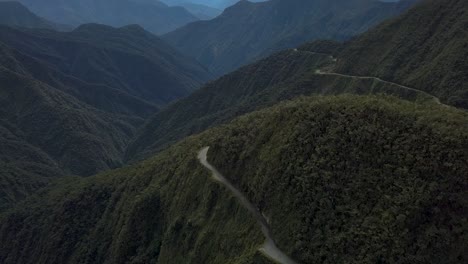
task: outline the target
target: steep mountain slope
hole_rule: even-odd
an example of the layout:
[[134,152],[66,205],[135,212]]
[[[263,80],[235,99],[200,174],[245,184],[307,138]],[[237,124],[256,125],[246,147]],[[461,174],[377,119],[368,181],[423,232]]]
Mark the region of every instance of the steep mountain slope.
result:
[[89,178],[62,182],[30,199],[0,218],[0,262],[6,263],[264,263],[256,251],[262,244],[261,232],[251,216],[225,188],[211,179],[210,174],[197,160],[197,153],[203,146],[210,146],[208,159],[253,201],[268,219],[280,247],[300,263],[367,263],[410,262],[463,263],[467,261],[466,215],[467,205],[468,115],[464,112],[432,104],[415,104],[391,98],[341,96],[325,98],[304,98],[242,117],[228,125],[216,128],[183,141],[147,161],[131,167]]
[[34,28],[53,29],[58,30],[67,28],[67,27],[56,24],[40,17],[33,13],[28,9],[24,6],[18,2],[12,1],[0,1],[0,24],[18,27],[30,28]]
[[316,73],[318,69],[325,69],[334,65],[335,60],[328,54],[309,52],[310,48],[317,49],[321,46],[334,46],[327,41],[327,45],[311,45],[298,49],[283,51],[253,64],[242,68],[215,81],[210,83],[187,97],[163,109],[152,117],[142,129],[127,150],[127,159],[139,159],[150,155],[185,137],[202,131],[215,125],[227,122],[240,115],[272,105],[281,101],[304,95],[320,94],[324,95],[345,93],[364,94],[375,94],[382,93],[391,94],[411,101],[420,100],[434,101],[434,98],[422,92],[412,89],[405,88],[395,84],[368,78],[357,78],[346,76]]
[[0,101],[2,108],[0,117],[3,129],[1,136],[2,147],[1,156],[2,169],[0,173],[0,181],[2,185],[0,209],[9,206],[10,202],[14,202],[23,198],[45,184],[52,178],[68,174],[91,175],[99,171],[116,167],[121,165],[121,154],[125,146],[137,127],[142,122],[141,118],[103,112],[84,103],[71,96],[32,78],[1,67],[0,73],[1,87]]
[[39,188],[44,187],[52,179],[63,176],[63,172],[58,166],[55,161],[40,149],[29,144],[22,138],[21,132],[6,121],[2,119],[0,121],[0,166],[1,170],[0,175],[0,211],[4,210],[19,200],[23,199]]
[[18,0],[34,12],[41,16],[54,21],[75,26],[86,23],[100,23],[119,27],[131,24],[140,24],[146,29],[157,34],[168,32],[186,24],[197,20],[197,18],[181,7],[170,7],[156,0],[146,1],[148,0],[70,0],[66,1],[58,0],[44,0],[40,1],[32,0]]
[[445,102],[459,107],[468,108],[468,47],[468,2],[463,0],[426,0],[406,14],[394,20],[389,21],[366,33],[346,45],[344,51],[340,53],[337,71],[356,75],[380,77],[387,80],[399,82],[423,90],[441,98]]
[[164,105],[196,88],[205,71],[195,63],[180,56],[165,44],[137,27],[117,29],[88,24],[68,34],[49,31],[24,31],[1,26],[0,31],[0,139],[1,144],[0,161],[2,168],[0,172],[0,210],[25,197],[46,184],[53,178],[65,175],[89,176],[101,171],[121,166],[123,154],[137,127],[141,125],[147,117],[158,110],[158,105]]
[[267,2],[255,3],[242,1],[224,11],[222,15],[212,20],[196,22],[164,35],[164,39],[186,54],[196,58],[213,72],[219,75],[229,72],[259,57],[270,54],[281,49],[293,47],[310,40],[321,39],[345,39],[365,31],[370,27],[389,17],[395,16],[408,8],[414,1],[403,1],[399,3],[384,3],[374,0],[272,0]]

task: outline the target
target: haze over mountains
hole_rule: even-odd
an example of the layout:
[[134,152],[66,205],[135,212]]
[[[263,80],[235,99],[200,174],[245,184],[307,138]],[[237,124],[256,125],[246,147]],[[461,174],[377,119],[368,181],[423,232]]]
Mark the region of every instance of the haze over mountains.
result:
[[197,18],[182,7],[170,7],[157,0],[71,0],[67,1],[55,0],[43,0],[39,1],[33,0],[18,0],[32,11],[41,16],[52,21],[68,25],[77,26],[84,23],[99,23],[119,27],[131,24],[139,24],[147,30],[157,34],[166,33],[190,22],[198,20]]
[[193,23],[164,35],[164,39],[186,54],[194,57],[217,75],[221,75],[231,71],[247,63],[281,49],[294,47],[308,41],[319,39],[329,39],[344,40],[364,31],[389,17],[394,16],[404,11],[416,1],[408,0],[397,3],[385,3],[374,0],[273,0],[261,3],[253,3],[246,1],[241,1],[235,5],[225,10],[223,14],[212,20]]
[[[104,263],[273,264],[272,254],[282,254],[295,263],[468,263],[468,118],[467,107],[468,39],[468,0],[425,0],[394,3],[366,0],[275,0],[255,4],[242,1],[212,20],[196,22],[159,38],[136,23],[119,27],[93,23],[76,25],[74,30],[59,32],[47,20],[17,4],[5,4],[14,13],[0,19],[0,94],[0,264],[65,264]],[[209,65],[216,75],[226,74],[213,81],[213,73],[199,62],[207,54],[183,53],[165,40],[184,31],[178,43],[186,47],[199,40],[220,53]],[[119,1],[122,22],[138,13],[130,5],[167,9],[167,5],[151,0]],[[54,2],[61,8],[101,13],[96,0],[89,6],[79,6],[90,2]],[[202,150],[207,151],[207,160],[199,159]]]
[[18,27],[31,28],[53,29],[57,30],[64,29],[69,29],[65,26],[57,24],[40,17],[33,13],[28,9],[24,6],[18,2],[12,1],[0,1],[0,24]]

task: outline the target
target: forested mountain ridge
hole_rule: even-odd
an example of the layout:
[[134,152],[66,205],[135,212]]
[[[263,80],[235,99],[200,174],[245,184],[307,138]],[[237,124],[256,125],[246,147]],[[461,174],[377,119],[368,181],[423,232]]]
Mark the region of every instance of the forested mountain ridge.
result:
[[121,27],[130,24],[139,24],[153,33],[158,34],[166,33],[186,24],[198,20],[197,18],[182,7],[170,7],[163,3],[157,0],[146,1],[138,0],[69,0],[65,1],[59,0],[18,0],[32,11],[37,14],[47,19],[61,23],[74,26],[87,23],[98,23],[105,24],[117,27]]
[[[416,5],[408,13],[384,23],[373,30],[348,42],[318,41],[303,45],[299,48],[280,52],[256,63],[246,66],[207,85],[195,93],[158,113],[150,119],[127,150],[127,159],[137,159],[146,157],[187,136],[198,133],[211,126],[224,123],[239,115],[271,105],[283,100],[293,98],[299,95],[348,93],[363,94],[387,93],[409,100],[418,100],[422,97],[435,101],[462,107],[464,86],[468,64],[466,58],[468,37],[464,32],[450,38],[446,35],[461,29],[462,19],[451,19],[466,13],[466,4],[456,0],[443,2],[429,0]],[[424,21],[433,19],[438,16],[443,29],[450,25],[456,25],[449,30],[419,31],[420,25],[412,20],[416,18]],[[434,43],[434,47],[446,48],[452,47],[449,53],[431,57],[434,51],[430,48],[422,49],[419,37],[422,33]],[[392,75],[392,69],[398,69],[400,59],[409,61],[413,64],[404,64],[409,75]],[[366,60],[384,59],[384,62],[376,64],[371,68],[364,65]],[[381,32],[394,37],[394,42],[381,37]],[[390,63],[397,63],[391,67],[385,67],[386,60]],[[420,57],[425,57],[424,61],[416,61]],[[403,29],[404,38],[398,29]],[[391,50],[396,52],[388,53],[382,51]],[[408,65],[419,65],[414,69]],[[419,77],[410,81],[405,76],[409,78]],[[374,70],[379,70],[378,74],[374,75]],[[400,54],[404,49],[406,56]]]
[[65,93],[37,80],[19,73],[6,69],[2,65],[0,73],[2,88],[0,99],[2,106],[1,117],[2,127],[1,140],[2,144],[1,157],[2,169],[0,173],[0,180],[2,184],[0,202],[0,208],[3,209],[22,199],[47,183],[53,178],[70,174],[91,175],[99,171],[119,166],[121,162],[120,154],[137,127],[143,120],[137,117],[106,113],[90,106]]
[[118,29],[99,25],[85,25],[72,32],[64,33],[45,30],[20,30],[0,25],[0,101],[2,106],[0,110],[0,139],[2,146],[0,153],[0,161],[2,168],[0,172],[0,211],[27,196],[54,178],[66,175],[89,176],[101,171],[122,166],[122,157],[128,143],[144,120],[164,105],[195,90],[209,75],[199,64],[181,55],[161,41],[136,25]]
[[363,32],[369,28],[388,18],[399,14],[411,6],[414,1],[406,0],[399,3],[385,3],[373,0],[274,0],[266,2],[254,3],[242,1],[226,9],[223,14],[212,20],[195,22],[167,34],[163,38],[187,55],[194,57],[217,75],[222,75],[250,62],[255,59],[262,57],[282,49],[294,47],[308,41],[319,39],[335,39],[342,40]]
[[268,218],[280,247],[300,263],[334,263],[346,261],[353,263],[400,262],[416,262],[459,263],[467,260],[466,249],[466,203],[468,145],[467,114],[462,111],[433,104],[406,102],[392,98],[349,96],[303,98],[244,116],[228,124],[186,139],[146,161],[130,167],[88,178],[63,181],[24,202],[14,210],[0,216],[0,262],[5,263],[91,263],[265,263],[257,251],[262,243],[261,231],[248,213],[224,187],[211,179],[210,174],[196,159],[198,151],[205,146],[211,146],[208,159],[253,201]]
[[384,23],[360,36],[344,46],[344,50],[339,55],[337,71],[354,75],[379,77],[386,80],[393,81],[423,90],[438,97],[444,102],[459,107],[468,108],[468,38],[468,31],[466,26],[468,22],[468,1],[460,0],[425,0],[402,16]]
[[129,146],[125,156],[129,160],[137,160],[151,155],[187,136],[193,135],[213,126],[225,123],[243,114],[276,104],[281,101],[295,98],[304,95],[330,95],[347,93],[358,94],[390,94],[409,101],[426,101],[438,104],[438,99],[422,91],[374,78],[362,78],[337,74],[331,74],[325,73],[336,67],[336,58],[329,54],[321,52],[330,52],[339,50],[342,45],[331,42],[316,42],[296,49],[286,50],[278,53],[226,75],[215,81],[209,83],[189,96],[168,106],[157,113],[141,128],[137,136]]

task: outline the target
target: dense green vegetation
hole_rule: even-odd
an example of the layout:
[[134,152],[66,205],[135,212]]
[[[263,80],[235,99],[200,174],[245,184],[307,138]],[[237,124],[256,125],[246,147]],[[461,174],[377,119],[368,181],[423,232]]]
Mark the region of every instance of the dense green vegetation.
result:
[[19,205],[17,209],[0,220],[0,263],[45,263],[49,264],[78,263],[222,263],[243,264],[268,263],[256,250],[262,243],[262,236],[250,214],[221,186],[211,180],[209,175],[198,163],[196,159],[197,151],[203,146],[200,140],[193,140],[181,144],[162,154],[138,165],[93,177],[62,181],[39,193],[28,201]]
[[342,97],[322,99],[315,103],[303,100],[242,118],[218,132],[223,136],[213,140],[211,157],[214,164],[247,193],[271,219],[273,228],[282,246],[289,248],[292,255],[305,263],[465,263],[468,259],[466,249],[468,242],[466,235],[467,230],[468,150],[468,115],[462,111],[447,110],[440,106],[424,106],[405,103],[392,99],[383,100],[373,98]]
[[408,0],[397,3],[384,3],[373,0],[274,0],[258,3],[252,3],[248,1],[240,1],[235,5],[225,10],[223,14],[210,21],[201,21],[192,23],[167,34],[162,37],[186,54],[195,58],[210,69],[214,74],[221,75],[232,71],[254,60],[280,50],[297,46],[307,41],[322,39],[333,39],[342,40],[363,32],[369,28],[388,18],[399,14],[413,4],[414,0]]
[[340,54],[339,65],[337,71],[364,76],[375,76],[400,83],[426,91],[440,98],[444,102],[459,107],[468,108],[468,39],[467,25],[468,21],[468,0],[425,0],[406,14],[396,19],[388,21],[348,43]]
[[127,168],[84,179],[64,180],[37,194],[0,218],[0,262],[7,263],[262,263],[254,258],[262,258],[256,251],[262,242],[261,234],[252,218],[222,186],[210,179],[210,173],[199,164],[196,158],[197,150],[210,145],[209,159],[251,198],[269,218],[278,244],[302,263],[368,263],[411,262],[466,263],[467,223],[468,115],[464,112],[434,104],[405,102],[392,98],[340,96],[302,98],[244,116],[227,125],[212,129],[200,135],[186,139],[146,161]]
[[[289,50],[278,53],[251,65],[242,68],[215,81],[208,84],[191,95],[163,109],[151,118],[139,133],[127,150],[127,159],[138,159],[146,157],[185,137],[202,131],[210,127],[227,122],[240,115],[272,105],[284,100],[291,99],[303,95],[319,94],[324,95],[348,93],[359,94],[378,94],[382,93],[394,95],[411,101],[424,100],[434,100],[430,96],[418,91],[405,89],[393,84],[369,79],[361,79],[343,76],[315,74],[317,69],[332,67],[334,63],[330,55],[313,53],[308,50],[320,45],[309,45],[302,47],[298,51]],[[327,45],[321,44],[323,51]]]

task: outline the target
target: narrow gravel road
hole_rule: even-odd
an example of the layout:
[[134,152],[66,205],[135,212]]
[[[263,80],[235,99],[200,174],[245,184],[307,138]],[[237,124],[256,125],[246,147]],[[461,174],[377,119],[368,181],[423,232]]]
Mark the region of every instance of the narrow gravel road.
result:
[[260,249],[261,253],[262,252],[273,261],[283,264],[298,264],[290,258],[277,247],[273,239],[272,233],[267,220],[255,206],[249,201],[245,195],[234,186],[213,166],[207,161],[207,156],[209,147],[205,147],[198,153],[198,158],[201,164],[212,172],[212,176],[215,180],[219,182],[229,189],[234,195],[241,203],[253,216],[261,227],[261,229],[266,239],[263,245]]
[[[439,98],[421,90],[413,88],[396,83],[383,80],[377,77],[365,76],[356,76],[337,73],[329,72],[324,72],[319,69],[317,70],[316,70],[315,74],[322,75],[326,75],[344,77],[348,78],[361,79],[366,80],[366,79],[380,82],[397,86],[403,89],[405,89],[413,91],[427,95],[427,96],[432,98],[435,103],[448,107],[450,107],[449,106],[442,103],[441,102]],[[328,55],[333,62],[337,62],[337,58],[329,54],[324,53],[320,53],[314,52],[295,49],[292,50],[295,52],[299,52],[311,54],[322,55]]]
[[383,80],[377,77],[361,76],[356,76],[337,73],[328,72],[324,72],[320,70],[316,70],[315,74],[322,75],[338,76],[342,77],[359,79],[366,80],[372,80],[388,84],[394,85],[403,89],[409,90],[424,94],[432,98],[434,102],[440,105],[443,105],[440,100],[436,97],[428,93],[424,92],[424,91],[409,87],[399,84]]

